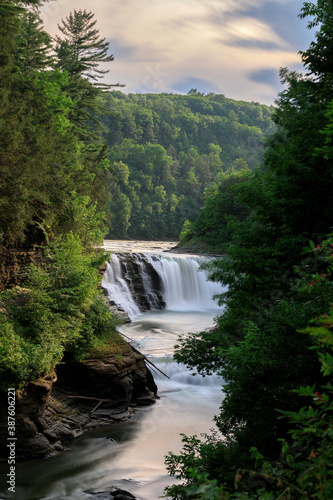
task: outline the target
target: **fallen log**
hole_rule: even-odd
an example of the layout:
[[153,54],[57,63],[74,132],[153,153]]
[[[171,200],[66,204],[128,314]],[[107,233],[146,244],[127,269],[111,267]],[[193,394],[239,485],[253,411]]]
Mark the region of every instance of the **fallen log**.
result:
[[76,396],[68,396],[68,398],[75,398],[80,399],[93,400],[101,402],[113,402],[113,400],[107,399],[98,398],[94,397]]

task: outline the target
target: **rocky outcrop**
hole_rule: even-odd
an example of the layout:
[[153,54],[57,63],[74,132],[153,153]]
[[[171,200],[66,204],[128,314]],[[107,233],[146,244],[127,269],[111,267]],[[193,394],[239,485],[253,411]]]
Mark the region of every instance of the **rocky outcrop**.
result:
[[95,496],[93,497],[100,500],[136,500],[136,497],[132,494],[127,491],[114,487],[112,487],[110,492],[92,492],[90,493]]
[[[121,356],[111,356],[101,360],[94,359],[58,365],[55,373],[26,385],[21,391],[17,391],[16,410],[16,459],[29,459],[45,457],[67,448],[72,439],[94,428],[115,423],[128,418],[134,410],[135,406],[155,403],[157,388],[150,371],[145,364],[144,356],[133,350],[129,345],[128,352]],[[2,459],[7,460],[8,451],[6,445],[8,435],[6,395],[2,393],[0,438]]]
[[38,247],[36,248],[29,248],[25,249],[9,248],[0,250],[0,291],[22,284],[22,268],[27,265],[32,263],[38,265],[44,261],[42,249]]
[[[148,311],[153,309],[156,310],[165,308],[165,303],[163,299],[163,285],[161,277],[156,270],[151,262],[150,263],[143,254],[137,253],[125,253],[121,254],[116,254],[120,262],[123,276],[129,288],[134,301],[142,312]],[[158,261],[159,257],[155,255],[151,255],[151,259]],[[116,304],[110,301],[111,306]]]

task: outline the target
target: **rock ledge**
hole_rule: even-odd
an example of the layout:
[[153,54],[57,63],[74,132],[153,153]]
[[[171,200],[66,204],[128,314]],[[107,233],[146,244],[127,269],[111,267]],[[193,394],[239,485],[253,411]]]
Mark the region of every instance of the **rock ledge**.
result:
[[[128,419],[137,405],[146,405],[155,403],[157,388],[151,373],[146,366],[143,355],[133,350],[129,344],[127,353],[121,356],[110,356],[103,360],[95,359],[72,363],[66,363],[58,365],[55,372],[28,384],[22,390],[17,391],[16,410],[16,459],[21,460],[32,459],[45,457],[67,449],[71,440],[94,428]],[[7,437],[7,394],[1,393],[0,398],[0,444],[0,460],[6,461],[8,451],[6,447]]]

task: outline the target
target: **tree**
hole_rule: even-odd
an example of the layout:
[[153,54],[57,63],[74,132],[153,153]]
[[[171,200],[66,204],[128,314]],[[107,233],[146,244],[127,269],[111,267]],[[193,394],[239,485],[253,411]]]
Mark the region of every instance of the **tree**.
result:
[[85,10],[73,11],[58,27],[65,37],[56,36],[55,50],[57,57],[56,67],[69,75],[68,84],[62,88],[72,100],[73,104],[70,114],[70,119],[75,127],[77,132],[85,142],[97,139],[96,129],[101,130],[101,122],[98,116],[103,108],[99,90],[106,90],[116,85],[101,84],[98,80],[110,71],[99,68],[101,63],[114,61],[114,55],[107,55],[109,45],[104,38],[100,38],[99,32],[95,27],[97,21],[93,20],[94,14]]
[[243,221],[248,217],[249,213],[248,207],[237,200],[237,188],[241,182],[247,181],[249,174],[249,170],[244,168],[243,170],[235,171],[228,171],[222,174],[220,182],[214,191],[208,188],[205,198],[205,204],[193,225],[192,229],[195,235],[205,242],[222,250],[225,244],[231,240],[233,231],[231,220]]
[[112,200],[111,205],[111,209],[113,216],[111,221],[112,227],[112,231],[120,237],[123,238],[127,238],[128,236],[127,232],[130,225],[130,219],[132,207],[132,204],[127,195],[122,192],[116,200]]
[[[71,77],[78,75],[88,78],[92,82],[94,86],[102,86],[96,81],[110,71],[100,69],[100,63],[106,62],[110,62],[114,60],[113,54],[108,55],[109,44],[105,40],[105,38],[100,38],[99,32],[95,27],[97,21],[93,20],[94,14],[85,10],[74,11],[64,20],[62,20],[62,25],[58,25],[59,30],[64,34],[64,40],[56,35],[56,51],[59,60],[58,65],[62,70],[66,69]],[[109,88],[113,85],[103,85],[103,88]]]
[[[58,235],[60,231],[69,232],[78,230],[87,242],[95,239],[102,225],[100,210],[105,206],[110,174],[104,145],[83,145],[70,121],[70,116],[74,106],[72,99],[63,90],[68,84],[68,75],[50,67],[49,46],[49,37],[43,30],[37,13],[24,10],[22,2],[13,2],[3,9],[4,14],[0,19],[4,59],[0,71],[1,90],[0,127],[0,171],[1,175],[0,190],[0,247],[23,244],[28,248]],[[79,204],[81,218],[72,216]],[[96,233],[90,228],[95,225]]]
[[16,57],[17,64],[21,66],[25,71],[44,70],[51,69],[54,61],[51,55],[52,43],[51,36],[42,29],[42,22],[39,16],[36,12],[28,12],[22,17],[21,34],[17,40]]

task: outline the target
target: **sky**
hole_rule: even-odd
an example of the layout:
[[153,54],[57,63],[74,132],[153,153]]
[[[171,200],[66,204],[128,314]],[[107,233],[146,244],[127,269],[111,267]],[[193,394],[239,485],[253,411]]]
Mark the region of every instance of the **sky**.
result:
[[283,87],[279,80],[279,68],[284,67],[301,72],[302,67],[299,50],[306,50],[314,37],[314,30],[307,30],[307,19],[300,19],[298,15],[303,4],[302,0],[97,0],[57,0],[43,5],[42,16],[46,31],[53,36],[60,33],[56,25],[75,10],[93,11],[101,37],[109,43],[110,53],[114,55],[114,61],[102,64],[102,69],[110,69],[109,73],[104,77],[103,82],[112,84],[121,83],[126,87],[119,89],[126,93],[141,93],[164,92],[184,95],[193,88],[206,94],[212,92],[224,95],[228,98],[272,104]]

